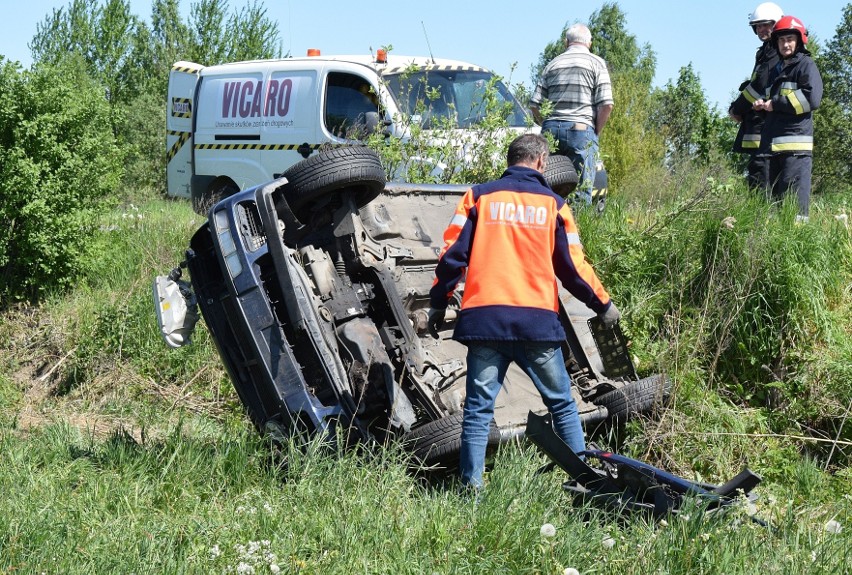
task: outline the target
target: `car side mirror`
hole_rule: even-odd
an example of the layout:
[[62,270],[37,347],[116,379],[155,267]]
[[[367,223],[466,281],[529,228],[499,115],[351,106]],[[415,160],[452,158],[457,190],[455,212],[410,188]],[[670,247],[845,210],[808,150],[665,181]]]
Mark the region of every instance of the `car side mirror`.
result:
[[378,112],[367,112],[365,115],[366,134],[381,133],[383,136],[388,137],[392,135],[391,128],[392,122],[389,116],[385,113],[381,118]]

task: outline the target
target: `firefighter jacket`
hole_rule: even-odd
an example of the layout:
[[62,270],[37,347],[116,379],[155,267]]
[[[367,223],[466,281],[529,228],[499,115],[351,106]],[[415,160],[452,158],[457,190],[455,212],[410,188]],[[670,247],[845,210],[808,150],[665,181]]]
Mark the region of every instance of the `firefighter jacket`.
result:
[[797,52],[791,58],[779,62],[774,69],[770,79],[769,97],[771,97],[773,111],[768,114],[762,132],[760,154],[769,154],[786,153],[804,155],[812,155],[814,130],[812,113],[820,104],[823,92],[823,83],[819,72],[813,60],[807,53]]
[[445,308],[459,283],[464,279],[464,290],[453,338],[460,341],[563,341],[565,333],[559,319],[557,277],[568,291],[596,312],[601,313],[611,305],[610,298],[585,257],[570,206],[550,189],[539,171],[521,166],[512,166],[505,171],[500,179],[472,187],[463,196],[444,235],[444,245],[435,271],[436,275],[430,294],[430,305],[434,308]]
[[757,51],[755,57],[755,65],[750,79],[740,86],[740,92],[736,99],[731,105],[729,111],[742,118],[733,146],[733,152],[756,153],[760,146],[761,131],[766,113],[762,111],[756,111],[752,109],[752,104],[757,100],[765,97],[766,91],[769,85],[770,74],[779,61],[779,55],[772,41],[765,41]]

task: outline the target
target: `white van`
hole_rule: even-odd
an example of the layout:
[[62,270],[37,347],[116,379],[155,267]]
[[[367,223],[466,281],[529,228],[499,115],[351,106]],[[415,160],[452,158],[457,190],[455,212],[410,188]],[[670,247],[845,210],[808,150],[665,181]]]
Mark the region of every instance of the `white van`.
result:
[[[494,79],[492,72],[461,61],[392,55],[380,49],[375,56],[321,56],[317,50],[309,50],[307,57],[241,62],[206,67],[183,60],[174,64],[169,77],[167,122],[168,196],[191,198],[195,209],[203,213],[214,202],[233,193],[277,178],[288,168],[324,145],[345,145],[381,127],[389,137],[408,138],[411,121],[427,130],[437,125],[465,130],[477,124],[485,115],[485,89]],[[498,100],[509,108],[508,123],[512,131],[532,131],[527,113],[502,82],[493,83]]]

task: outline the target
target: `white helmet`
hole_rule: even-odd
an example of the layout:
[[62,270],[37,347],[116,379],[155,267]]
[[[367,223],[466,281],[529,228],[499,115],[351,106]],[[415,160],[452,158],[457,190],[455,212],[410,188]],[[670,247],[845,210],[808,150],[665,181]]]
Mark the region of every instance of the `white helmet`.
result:
[[749,16],[749,25],[753,27],[760,23],[775,23],[781,19],[784,15],[783,10],[776,4],[772,2],[766,2],[759,4]]

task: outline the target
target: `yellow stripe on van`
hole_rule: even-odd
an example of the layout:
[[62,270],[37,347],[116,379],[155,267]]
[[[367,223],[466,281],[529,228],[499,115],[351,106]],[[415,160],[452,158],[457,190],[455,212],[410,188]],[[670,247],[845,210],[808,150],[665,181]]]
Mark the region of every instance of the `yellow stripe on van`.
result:
[[[303,144],[195,144],[195,150],[255,150],[268,151],[297,150],[303,148]],[[310,150],[316,150],[320,148],[320,144],[309,145]]]
[[174,131],[170,130],[167,135],[178,136],[178,140],[173,144],[167,153],[167,162],[170,162],[171,160],[177,153],[183,145],[184,145],[191,135],[191,132]]
[[427,65],[423,66],[414,64],[409,66],[389,68],[380,71],[381,74],[397,74],[412,70],[423,71],[461,71],[484,72],[488,72],[487,69],[477,66],[440,65]]
[[192,74],[196,74],[202,70],[203,66],[198,65],[194,66],[183,66],[173,65],[171,69],[173,71]]

